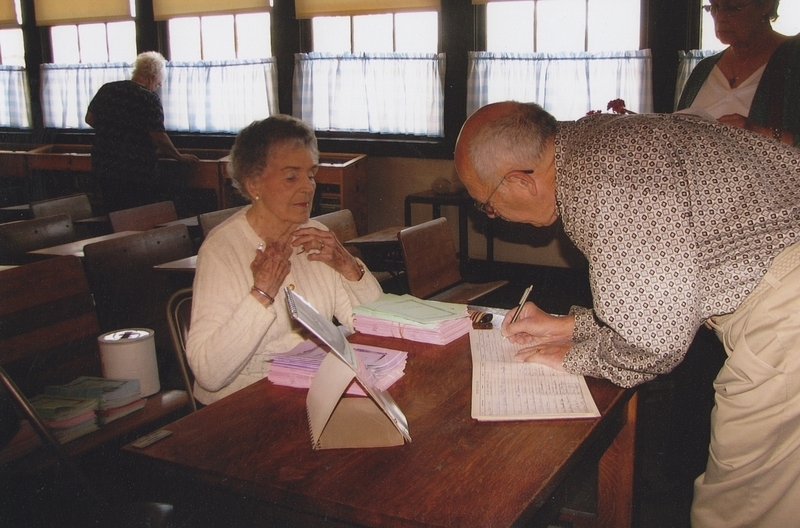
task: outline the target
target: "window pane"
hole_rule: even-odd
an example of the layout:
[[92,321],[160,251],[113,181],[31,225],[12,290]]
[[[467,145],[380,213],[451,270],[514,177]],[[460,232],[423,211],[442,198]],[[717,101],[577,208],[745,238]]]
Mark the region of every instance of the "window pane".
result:
[[132,21],[125,21],[121,22],[107,23],[108,46],[109,62],[133,62],[137,54],[136,45],[135,23]]
[[187,17],[181,18],[170,19],[168,23],[170,54],[170,59],[174,61],[189,62],[202,61],[200,33],[200,17]]
[[350,28],[350,16],[337,16],[335,17],[312,17],[312,26],[313,46],[314,52],[329,53],[347,53],[351,51]]
[[396,52],[405,53],[436,53],[438,49],[438,12],[417,12],[415,13],[399,13],[395,15]]
[[218,16],[207,16],[201,17],[202,45],[203,60],[231,60],[236,58],[234,30],[234,19],[233,15],[222,15]]
[[589,0],[588,52],[633,50],[639,49],[640,21],[640,0]]
[[519,2],[492,2],[487,5],[487,51],[496,52],[511,52],[530,53],[534,51],[534,1],[521,1]]
[[81,62],[78,43],[78,35],[77,26],[73,25],[68,25],[64,26],[54,26],[50,28],[52,49],[53,62],[59,64],[76,64]]
[[380,14],[378,15],[362,15],[353,17],[353,52],[388,52],[390,53],[394,51],[393,35],[393,14]]
[[585,51],[585,32],[586,0],[538,0],[537,5],[536,37],[537,41],[535,52]]
[[795,35],[800,33],[800,2],[796,1],[779,3],[778,13],[780,17],[772,24],[774,30],[785,35]]
[[271,48],[270,13],[236,14],[237,53],[238,59],[268,58],[272,56]]
[[18,28],[0,30],[0,64],[12,66],[25,66],[24,51],[24,44],[22,30]]
[[78,33],[81,62],[86,63],[95,63],[108,62],[108,50],[106,36],[106,28],[104,23],[97,23],[93,24],[82,24],[78,25]]

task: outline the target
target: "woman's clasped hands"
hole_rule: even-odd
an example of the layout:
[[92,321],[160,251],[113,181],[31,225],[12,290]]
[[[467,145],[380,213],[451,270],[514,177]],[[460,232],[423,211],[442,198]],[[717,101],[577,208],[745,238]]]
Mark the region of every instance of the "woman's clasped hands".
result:
[[310,227],[296,229],[292,234],[293,238],[291,245],[296,248],[300,247],[300,252],[308,253],[307,259],[324,262],[350,281],[358,281],[362,275],[361,268],[358,262],[339,241],[333,232]]
[[574,325],[574,316],[570,315],[566,316],[550,315],[531,302],[526,302],[520,309],[520,314],[516,322],[511,323],[515,310],[511,310],[506,316],[502,324],[501,332],[511,343],[529,345],[517,352],[515,358],[520,361],[539,363],[564,372],[563,361],[566,354],[572,346],[572,337]]
[[270,304],[269,299],[259,292],[265,293],[274,299],[284,280],[291,270],[291,263],[289,259],[293,251],[292,246],[283,242],[275,241],[258,248],[254,259],[250,265],[254,281],[254,287],[257,293],[256,297],[263,304]]

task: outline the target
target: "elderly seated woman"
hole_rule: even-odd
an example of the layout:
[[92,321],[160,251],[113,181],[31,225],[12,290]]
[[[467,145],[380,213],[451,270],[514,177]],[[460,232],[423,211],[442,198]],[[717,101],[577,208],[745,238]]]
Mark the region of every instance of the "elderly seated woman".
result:
[[287,352],[305,339],[302,329],[291,317],[286,306],[284,288],[289,287],[307,300],[323,317],[336,319],[352,331],[353,306],[375,300],[381,293],[381,288],[362,262],[351,255],[328,229],[309,217],[316,185],[314,179],[318,166],[318,149],[315,135],[308,125],[290,116],[278,115],[251,124],[239,133],[232,148],[229,168],[234,185],[251,203],[211,231],[200,248],[194,285],[192,317],[187,346],[187,360],[195,376],[194,396],[203,404],[210,404],[265,377],[268,373],[272,357]]

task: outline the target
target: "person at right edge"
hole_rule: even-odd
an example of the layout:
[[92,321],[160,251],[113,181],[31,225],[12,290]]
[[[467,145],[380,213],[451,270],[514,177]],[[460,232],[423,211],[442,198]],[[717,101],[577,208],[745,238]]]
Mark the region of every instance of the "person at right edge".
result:
[[676,114],[592,115],[573,122],[558,122],[537,104],[506,101],[483,106],[467,119],[457,140],[454,156],[458,176],[485,215],[545,227],[561,219],[565,233],[587,259],[593,309],[575,306],[564,316],[551,315],[526,301],[517,322],[503,321],[501,331],[513,343],[521,344],[516,360],[542,363],[555,369],[605,379],[629,388],[671,371],[684,357],[698,329],[706,322],[714,328],[728,356],[714,383],[716,405],[711,416],[711,440],[705,473],[696,479],[691,515],[694,528],[799,526],[800,487],[800,149],[736,127]]
[[701,61],[692,72],[683,90],[676,110],[689,112],[693,109],[702,109],[720,122],[749,130],[800,147],[800,35],[789,37],[772,30],[771,22],[777,19],[779,0],[752,0],[746,3],[739,0],[716,0],[704,8],[713,16],[716,37],[729,48]]

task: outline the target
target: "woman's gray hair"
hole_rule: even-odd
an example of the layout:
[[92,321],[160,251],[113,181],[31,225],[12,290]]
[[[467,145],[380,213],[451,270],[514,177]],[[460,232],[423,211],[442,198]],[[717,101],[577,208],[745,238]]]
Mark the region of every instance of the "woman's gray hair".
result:
[[165,75],[166,59],[159,53],[154,51],[142,52],[137,56],[134,62],[133,77],[139,77],[147,79],[156,75],[160,82],[164,80]]
[[525,170],[541,160],[548,140],[554,137],[557,131],[557,120],[540,106],[534,103],[514,103],[514,110],[489,121],[473,135],[468,148],[469,157],[478,178],[487,183],[494,183],[503,166],[514,165],[516,169]]
[[251,179],[259,177],[267,165],[271,150],[274,145],[287,143],[308,148],[317,162],[319,155],[317,139],[312,128],[306,123],[299,119],[288,115],[279,114],[265,119],[253,122],[238,133],[231,151],[228,169],[233,185],[243,197],[252,200],[246,188],[245,182]]

